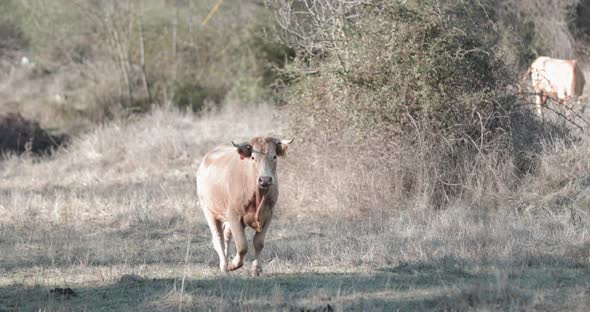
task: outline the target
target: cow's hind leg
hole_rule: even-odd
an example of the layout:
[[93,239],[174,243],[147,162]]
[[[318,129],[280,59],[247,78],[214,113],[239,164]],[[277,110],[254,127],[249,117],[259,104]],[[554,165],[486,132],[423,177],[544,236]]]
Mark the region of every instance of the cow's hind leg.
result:
[[574,117],[577,114],[575,109],[580,106],[579,104],[579,100],[575,98],[571,97],[569,97],[563,100],[560,100],[560,105],[565,111],[565,116],[569,118],[570,117],[571,117],[573,113]]
[[224,254],[227,260],[228,257],[229,259],[229,246],[231,241],[232,235],[230,226],[229,222],[224,222],[223,225],[224,248]]
[[263,227],[261,231],[256,233],[253,238],[253,243],[255,251],[255,256],[254,260],[252,264],[252,276],[259,276],[262,272],[262,268],[259,261],[259,257],[264,247],[265,234],[270,224],[270,218]]
[[235,241],[236,247],[236,254],[232,261],[228,266],[228,270],[232,271],[241,268],[243,265],[244,258],[247,253],[248,249],[247,241],[243,225],[239,220],[235,220],[230,222],[231,232]]
[[543,115],[542,106],[546,100],[544,100],[544,95],[541,93],[537,93],[536,98],[536,105],[537,115],[542,119],[543,119]]
[[220,263],[219,265],[222,272],[227,272],[227,259],[224,252],[223,243],[222,239],[223,231],[221,222],[215,219],[211,214],[206,212],[205,214],[207,222],[211,231],[213,247],[218,254]]

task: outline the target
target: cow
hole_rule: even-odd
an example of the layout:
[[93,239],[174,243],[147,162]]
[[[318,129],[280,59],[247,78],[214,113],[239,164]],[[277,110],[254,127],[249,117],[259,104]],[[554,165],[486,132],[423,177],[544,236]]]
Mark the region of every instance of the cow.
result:
[[536,59],[531,65],[524,76],[520,85],[519,92],[522,95],[522,86],[530,75],[536,98],[536,107],[537,113],[541,118],[543,117],[542,106],[546,104],[548,98],[553,98],[563,105],[570,101],[575,97],[581,97],[585,82],[583,74],[576,60],[564,60],[541,56]]
[[[252,276],[258,276],[262,272],[259,257],[264,245],[265,236],[269,227],[279,192],[278,178],[276,173],[278,157],[285,156],[289,147],[293,140],[281,140],[270,137],[256,137],[247,142],[236,144],[232,141],[232,146],[221,146],[214,149],[204,156],[199,166],[196,177],[199,202],[211,232],[213,246],[219,257],[219,267],[222,272],[233,271],[243,266],[244,258],[248,250],[248,244],[245,233],[245,228],[250,227],[254,229],[253,243],[255,255],[252,265]],[[228,250],[232,235],[235,241],[236,254],[232,261],[228,263]]]

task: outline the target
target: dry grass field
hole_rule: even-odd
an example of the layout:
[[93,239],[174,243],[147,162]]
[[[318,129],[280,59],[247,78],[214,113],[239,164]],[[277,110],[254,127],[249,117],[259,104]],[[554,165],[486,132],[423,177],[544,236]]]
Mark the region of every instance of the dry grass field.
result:
[[[0,311],[561,311],[589,311],[590,300],[590,100],[574,108],[573,124],[551,110],[563,112],[552,103],[544,121],[533,115],[531,99],[517,96],[518,83],[532,60],[540,54],[563,58],[577,57],[587,77],[586,95],[590,95],[590,27],[586,13],[590,8],[588,0],[418,0],[396,1],[335,0],[225,0],[208,24],[201,22],[217,1],[119,0],[0,0],[0,114],[17,112],[55,134],[64,132],[72,140],[49,155],[0,154]],[[279,160],[280,195],[261,257],[263,276],[250,277],[251,247],[243,269],[221,274],[208,227],[197,202],[195,174],[202,156],[215,146],[259,135],[293,138],[288,157]]]
[[[355,207],[339,207],[338,198],[315,202],[302,194],[309,188],[324,189],[318,180],[299,175],[292,155],[279,164],[282,188],[276,219],[271,227],[263,255],[263,277],[249,278],[246,268],[225,275],[217,271],[217,257],[210,244],[209,231],[196,202],[194,174],[200,159],[208,149],[218,144],[259,134],[289,135],[277,108],[261,106],[252,109],[229,108],[197,117],[176,112],[158,110],[131,121],[113,123],[81,135],[68,147],[41,161],[27,156],[11,157],[0,163],[0,311],[140,311],[247,310],[251,311],[412,310],[554,310],[585,311],[590,304],[590,218],[587,207],[587,181],[566,188],[580,190],[578,197],[568,197],[577,205],[563,205],[566,196],[521,192],[520,208],[500,207],[492,211],[458,202],[446,210],[433,210],[429,208],[393,209],[386,203],[361,218],[347,212]],[[51,291],[57,288],[71,288],[76,295],[67,296]],[[304,140],[296,140],[291,149],[310,150]],[[141,279],[129,278],[126,274],[137,274]],[[551,157],[562,157],[557,149]]]

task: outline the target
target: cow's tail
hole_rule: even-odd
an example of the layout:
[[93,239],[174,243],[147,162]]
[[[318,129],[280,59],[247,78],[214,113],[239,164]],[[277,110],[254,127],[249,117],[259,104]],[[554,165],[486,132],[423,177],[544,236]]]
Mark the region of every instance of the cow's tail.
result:
[[525,83],[532,71],[532,64],[528,69],[524,76],[523,77],[518,87],[518,95],[521,96],[522,96],[523,92],[523,84]]

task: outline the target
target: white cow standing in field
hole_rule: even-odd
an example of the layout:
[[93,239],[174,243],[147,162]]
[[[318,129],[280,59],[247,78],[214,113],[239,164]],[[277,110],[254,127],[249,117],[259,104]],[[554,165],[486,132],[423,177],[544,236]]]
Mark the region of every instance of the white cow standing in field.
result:
[[[577,97],[581,97],[585,83],[584,76],[576,60],[564,60],[541,56],[536,59],[530,66],[522,80],[521,85],[527,80],[530,75],[536,98],[536,108],[538,116],[543,117],[542,106],[546,104],[548,98],[553,98],[563,105]],[[523,93],[521,87],[519,93]]]
[[[245,233],[245,227],[252,227],[256,232],[253,238],[253,244],[255,251],[255,256],[252,266],[252,274],[256,276],[260,274],[259,256],[264,246],[265,235],[271,221],[273,210],[278,198],[278,178],[276,174],[277,158],[286,155],[289,144],[294,140],[281,140],[269,137],[255,137],[249,141],[231,146],[221,146],[209,152],[202,160],[197,173],[197,191],[201,207],[212,234],[213,246],[219,256],[221,272],[236,270],[243,266],[243,261],[248,249],[248,244]],[[235,241],[237,254],[228,264],[228,248],[232,235]]]

